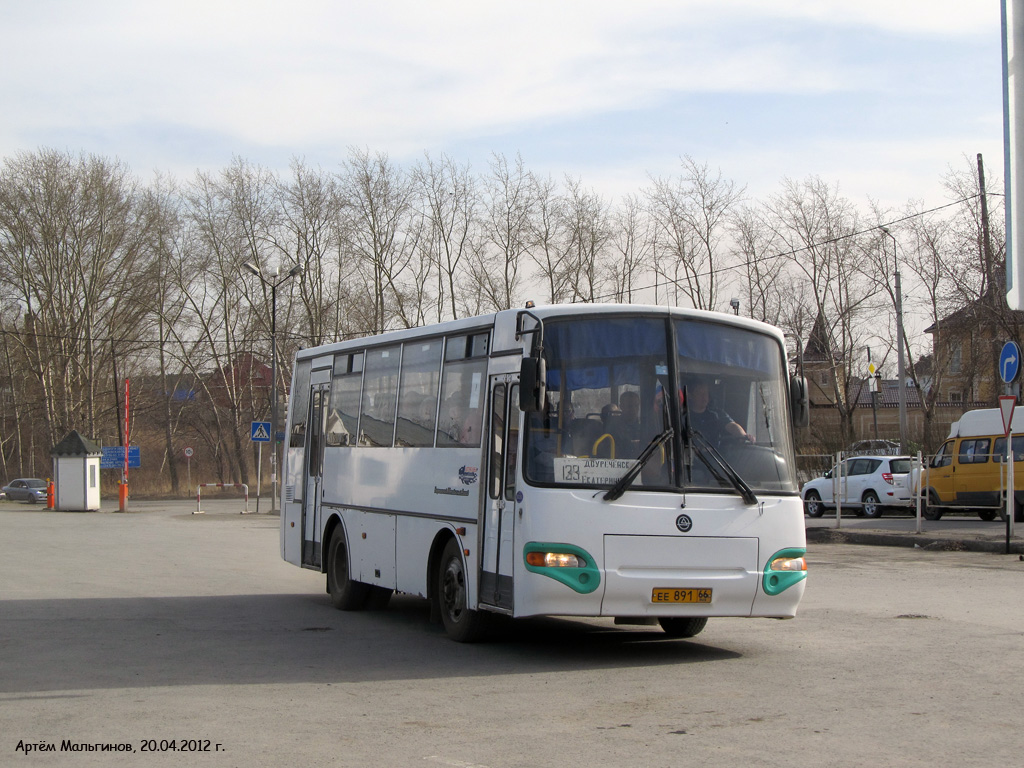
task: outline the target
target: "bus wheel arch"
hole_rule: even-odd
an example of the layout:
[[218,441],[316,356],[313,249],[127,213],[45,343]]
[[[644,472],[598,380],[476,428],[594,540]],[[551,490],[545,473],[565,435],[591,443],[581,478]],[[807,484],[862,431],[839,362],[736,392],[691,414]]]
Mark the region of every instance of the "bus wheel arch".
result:
[[454,536],[448,536],[445,540],[439,556],[435,560],[432,553],[431,560],[434,564],[433,572],[433,587],[432,614],[436,610],[449,637],[457,642],[470,643],[483,639],[487,631],[487,614],[469,608],[468,576],[466,563],[458,539]]
[[349,553],[344,525],[339,519],[330,529],[331,533],[328,542],[328,556],[324,564],[327,576],[327,590],[331,597],[331,601],[335,608],[346,611],[360,610],[365,607],[369,593],[369,585],[352,579],[350,575]]

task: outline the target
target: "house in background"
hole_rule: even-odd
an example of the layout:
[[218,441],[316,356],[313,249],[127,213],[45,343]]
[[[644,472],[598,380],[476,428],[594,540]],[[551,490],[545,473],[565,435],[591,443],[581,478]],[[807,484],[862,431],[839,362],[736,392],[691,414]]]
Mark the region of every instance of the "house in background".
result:
[[[1005,386],[998,374],[998,361],[1002,348],[1007,341],[1015,341],[1019,346],[1024,335],[1024,312],[1009,309],[1003,294],[991,292],[924,329],[932,337],[933,358],[937,365],[934,374],[935,385],[939,388],[937,402],[963,405],[964,410],[981,407],[996,407],[998,396],[1005,393]],[[1013,393],[1019,395],[1019,380]]]

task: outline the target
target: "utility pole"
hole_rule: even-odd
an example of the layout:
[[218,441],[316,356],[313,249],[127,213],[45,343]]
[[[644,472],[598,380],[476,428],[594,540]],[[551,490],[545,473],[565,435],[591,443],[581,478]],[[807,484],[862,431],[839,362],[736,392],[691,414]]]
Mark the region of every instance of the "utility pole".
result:
[[982,154],[978,153],[977,160],[982,236],[982,258],[986,283],[986,293],[995,296],[994,269],[991,246],[989,218],[983,161]]
[[898,370],[898,393],[900,440],[900,453],[906,453],[907,437],[907,421],[906,402],[904,342],[901,277],[898,261],[897,240],[887,227],[881,226],[881,230],[892,239],[894,245],[895,285],[895,304],[897,324]]

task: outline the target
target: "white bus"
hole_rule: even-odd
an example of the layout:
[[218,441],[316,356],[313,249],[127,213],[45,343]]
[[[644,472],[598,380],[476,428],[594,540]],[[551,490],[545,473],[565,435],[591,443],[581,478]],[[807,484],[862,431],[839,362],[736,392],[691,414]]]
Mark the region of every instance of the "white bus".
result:
[[468,643],[483,636],[495,615],[615,617],[618,623],[659,623],[670,636],[692,637],[703,629],[708,617],[794,617],[806,577],[804,514],[795,472],[793,428],[807,419],[806,384],[789,376],[783,336],[777,328],[727,314],[643,306],[581,304],[512,310],[302,350],[296,356],[288,412],[281,523],[281,555],[286,561],[324,573],[332,603],[344,611],[385,606],[394,591],[427,597],[451,638]]

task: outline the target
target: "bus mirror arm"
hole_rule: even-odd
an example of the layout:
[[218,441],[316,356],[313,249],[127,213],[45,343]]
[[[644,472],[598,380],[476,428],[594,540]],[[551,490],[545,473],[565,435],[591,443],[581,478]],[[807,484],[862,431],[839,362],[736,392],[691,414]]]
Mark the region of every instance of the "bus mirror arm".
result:
[[[542,319],[527,310],[522,310],[516,316],[516,341],[520,340],[523,336],[533,335],[532,349],[530,356],[524,357],[521,364],[519,398],[520,409],[525,412],[537,412],[543,410],[546,398],[546,363],[543,356],[544,334],[544,327]],[[524,326],[524,320],[528,316],[537,324],[529,331]]]
[[520,372],[519,403],[520,409],[525,412],[537,412],[543,410],[546,397],[546,363],[543,357],[525,357],[522,361]]

